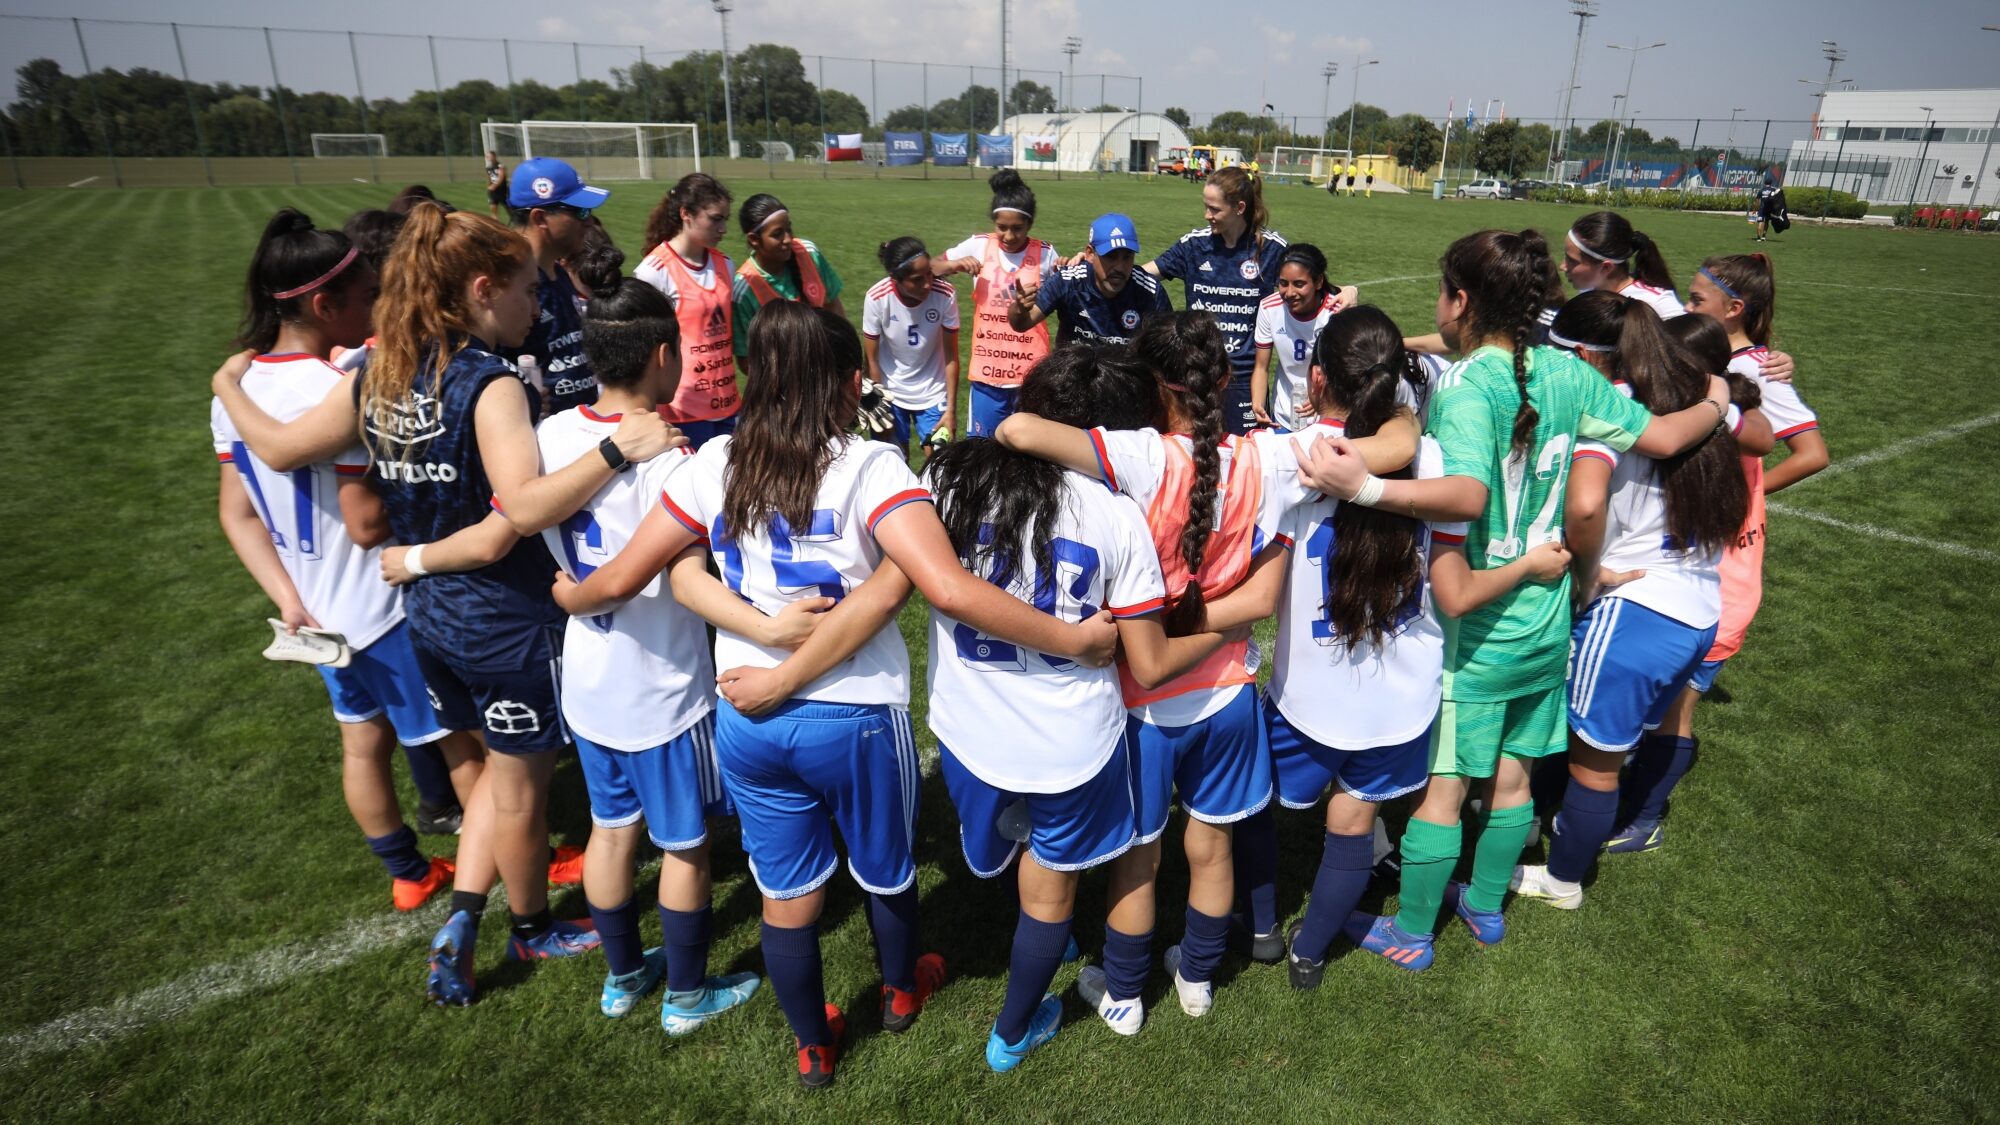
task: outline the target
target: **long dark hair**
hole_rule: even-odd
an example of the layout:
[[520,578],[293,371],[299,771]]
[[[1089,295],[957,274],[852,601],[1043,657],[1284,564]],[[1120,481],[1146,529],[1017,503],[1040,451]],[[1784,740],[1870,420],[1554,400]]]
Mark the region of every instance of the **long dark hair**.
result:
[[775,196],[768,193],[757,193],[746,199],[739,210],[738,221],[741,232],[747,235],[761,227],[769,218],[779,212],[787,210],[786,206]]
[[733,198],[720,181],[707,173],[695,172],[682,177],[654,208],[647,220],[644,235],[644,244],[649,251],[678,234],[682,226],[682,210],[698,210],[719,203],[726,206]]
[[1027,215],[1032,223],[1036,213],[1036,196],[1013,168],[1003,168],[990,175],[988,182],[992,197],[989,214],[1004,209],[1018,211]]
[[1744,303],[1745,307],[1742,323],[1744,334],[1755,344],[1769,346],[1775,310],[1775,280],[1771,262],[1766,255],[1760,252],[1746,255],[1732,255],[1708,258],[1701,268],[1734,292],[1733,296]]
[[1758,382],[1729,368],[1732,352],[1727,332],[1717,320],[1707,316],[1685,315],[1664,321],[1663,329],[1705,372],[1723,377],[1729,384],[1732,403],[1743,411],[1760,408],[1762,404],[1761,388]]
[[1586,250],[1627,269],[1630,276],[1653,287],[1673,291],[1675,285],[1663,256],[1656,243],[1645,233],[1637,230],[1623,216],[1611,211],[1599,211],[1588,214],[1571,226],[1570,232]]
[[[1708,373],[1703,362],[1676,344],[1650,305],[1605,291],[1595,291],[1574,297],[1558,315],[1553,331],[1571,340],[1612,349],[1614,376],[1629,383],[1635,400],[1657,414],[1686,409],[1706,395]],[[1717,552],[1736,540],[1748,512],[1749,496],[1734,436],[1720,432],[1688,451],[1653,462],[1664,493],[1665,520],[1669,536],[1685,549],[1696,547]]]
[[245,285],[245,311],[236,346],[266,352],[274,346],[283,323],[301,318],[315,292],[342,293],[360,272],[351,262],[336,276],[311,291],[286,298],[276,296],[311,282],[338,266],[353,246],[342,231],[317,229],[306,214],[289,207],[278,210],[266,224],[250,263]]
[[1161,392],[1190,420],[1192,451],[1196,480],[1188,496],[1185,522],[1176,545],[1189,580],[1181,591],[1168,591],[1169,603],[1163,623],[1170,636],[1199,632],[1205,620],[1205,601],[1197,575],[1202,566],[1215,517],[1221,481],[1219,449],[1223,435],[1222,398],[1231,378],[1231,368],[1222,335],[1213,315],[1205,311],[1181,310],[1148,318],[1131,344],[1132,355],[1156,374]]
[[1468,328],[1473,339],[1504,335],[1512,340],[1514,373],[1520,398],[1511,433],[1511,450],[1521,454],[1533,437],[1540,418],[1528,392],[1527,351],[1532,334],[1537,330],[1547,291],[1549,248],[1539,230],[1527,229],[1517,233],[1497,230],[1479,231],[1453,242],[1439,263],[1445,289],[1466,294],[1469,305],[1466,322],[1460,329],[1461,343],[1467,342]]
[[[987,574],[993,583],[1005,587],[1015,578],[1020,558],[1032,558],[1038,596],[1049,591],[1056,575],[1049,544],[1067,494],[1063,468],[983,438],[971,438],[947,445],[932,457],[926,470],[940,516],[955,550],[970,572]],[[1155,394],[1153,376],[1122,349],[1072,343],[1051,353],[1031,369],[1019,392],[1018,410],[1080,428],[1100,425],[1116,429],[1139,429],[1153,420],[1147,407]]]
[[642,377],[654,350],[664,343],[678,350],[680,332],[673,305],[660,290],[638,279],[621,277],[624,253],[607,239],[587,242],[583,251],[565,263],[572,276],[592,293],[584,309],[582,349],[598,384],[616,388],[631,387]]
[[778,516],[794,529],[806,529],[825,472],[842,448],[857,406],[854,378],[865,362],[858,334],[844,318],[801,302],[772,302],[752,323],[747,352],[758,377],[747,382],[736,429],[729,444],[723,510],[724,533],[736,539]]
[[[1414,519],[1359,505],[1341,502],[1334,511],[1334,553],[1322,570],[1324,614],[1333,633],[1351,644],[1360,639],[1377,646],[1399,629],[1422,590],[1421,527]],[[1397,383],[1409,379],[1422,380],[1418,358],[1403,347],[1401,329],[1375,306],[1362,305],[1340,311],[1328,319],[1314,345],[1312,363],[1322,372],[1311,398],[1314,409],[1324,416],[1337,408],[1346,412],[1344,432],[1350,439],[1373,435],[1397,413]],[[1408,480],[1414,473],[1407,467],[1384,476]]]
[[1327,276],[1328,262],[1323,252],[1315,244],[1299,242],[1289,244],[1279,262],[1279,271],[1289,264],[1299,264],[1316,283],[1315,293],[1323,301],[1331,289]]

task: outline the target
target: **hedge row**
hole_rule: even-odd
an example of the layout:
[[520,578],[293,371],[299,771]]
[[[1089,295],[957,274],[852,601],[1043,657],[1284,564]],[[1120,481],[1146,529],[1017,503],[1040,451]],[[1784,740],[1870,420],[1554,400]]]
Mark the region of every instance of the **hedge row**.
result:
[[[1531,200],[1619,208],[1631,207],[1718,212],[1747,212],[1754,207],[1754,197],[1749,195],[1673,189],[1634,189],[1618,188],[1593,190],[1576,186],[1540,188],[1531,193]],[[1811,218],[1824,217],[1858,219],[1867,215],[1867,204],[1853,194],[1816,187],[1786,188],[1788,209],[1794,218]]]

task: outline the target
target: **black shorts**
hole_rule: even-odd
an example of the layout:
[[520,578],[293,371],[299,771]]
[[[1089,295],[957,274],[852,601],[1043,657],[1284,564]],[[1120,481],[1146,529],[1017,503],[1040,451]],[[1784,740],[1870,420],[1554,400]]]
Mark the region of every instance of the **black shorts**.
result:
[[505,205],[507,198],[507,188],[503,185],[494,185],[487,188],[487,196],[489,203],[497,205]]
[[411,633],[417,661],[441,722],[450,730],[482,730],[489,749],[506,754],[529,754],[561,749],[569,739],[560,717],[559,695],[561,630],[545,627],[519,668],[497,672],[468,670],[460,662],[430,647],[420,634]]

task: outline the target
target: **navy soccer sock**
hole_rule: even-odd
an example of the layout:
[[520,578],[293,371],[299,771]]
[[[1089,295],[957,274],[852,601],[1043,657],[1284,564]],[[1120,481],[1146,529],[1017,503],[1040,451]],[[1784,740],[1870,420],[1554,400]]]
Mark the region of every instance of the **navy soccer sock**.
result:
[[830,1045],[832,1038],[825,1011],[823,972],[817,923],[797,928],[776,927],[765,921],[761,926],[761,943],[766,971],[785,1017],[801,1046]]
[[1071,920],[1054,923],[1037,921],[1023,911],[1019,916],[1014,937],[1005,1000],[994,1028],[1004,1043],[1017,1044],[1026,1036],[1029,1023],[1060,966],[1070,936]]
[[369,848],[381,861],[393,878],[418,882],[428,876],[432,862],[420,852],[416,833],[408,825],[400,825],[394,832],[382,837],[366,837]]
[[1238,906],[1246,911],[1248,925],[1253,935],[1269,934],[1277,928],[1276,881],[1278,861],[1277,823],[1268,804],[1264,809],[1238,822],[1233,826],[1232,855],[1235,885],[1239,896]]
[[611,975],[624,976],[643,967],[643,946],[639,932],[639,913],[635,899],[628,898],[623,904],[606,909],[588,903],[589,913],[594,922]]
[[667,987],[670,992],[685,993],[702,988],[707,976],[707,961],[712,938],[713,911],[709,905],[695,911],[673,910],[663,905],[657,908],[663,931],[663,943],[667,965]]
[[451,896],[450,911],[454,914],[462,912],[470,913],[475,923],[481,919],[488,904],[488,894],[469,892],[454,889]]
[[1665,815],[1669,797],[1679,782],[1692,767],[1698,755],[1699,739],[1653,734],[1642,739],[1623,787],[1633,812],[1630,822],[1658,823]]
[[1181,962],[1179,973],[1182,979],[1192,983],[1211,981],[1225,951],[1230,921],[1227,916],[1209,916],[1189,906],[1186,912],[1185,930],[1181,943]]
[[1309,960],[1323,960],[1327,950],[1366,890],[1373,868],[1373,834],[1342,835],[1329,832],[1325,835],[1322,857],[1304,918],[1292,951]]
[[1150,971],[1150,960],[1154,931],[1149,930],[1141,934],[1128,934],[1106,925],[1101,967],[1106,975],[1107,995],[1116,1000],[1139,999]]
[[450,809],[460,804],[452,786],[450,772],[442,753],[434,743],[403,747],[414,785],[424,809],[436,811]]
[[870,894],[868,901],[869,922],[875,938],[883,983],[905,992],[915,991],[915,964],[919,954],[919,897],[915,884],[894,895]]
[[1548,869],[1551,876],[1567,882],[1580,882],[1614,829],[1618,805],[1618,792],[1591,789],[1572,779],[1565,794],[1557,832],[1548,849]]

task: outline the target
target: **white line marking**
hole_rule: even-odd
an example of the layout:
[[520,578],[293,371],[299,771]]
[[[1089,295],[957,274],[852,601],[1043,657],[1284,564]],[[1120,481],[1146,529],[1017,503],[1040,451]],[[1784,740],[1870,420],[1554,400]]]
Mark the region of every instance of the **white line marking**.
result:
[[95,181],[101,178],[101,176],[92,176],[66,185],[71,188],[79,187]]
[[1928,548],[1949,554],[1989,562],[2000,562],[2000,552],[1906,534],[1863,522],[1843,520],[1816,512],[1797,508],[1771,500],[1767,505],[1768,510],[1790,517],[1802,518],[1844,530],[1900,543]]
[[1853,457],[1834,461],[1826,468],[1792,486],[1798,487],[1909,453],[1926,446],[2000,423],[2000,411],[1943,427],[1889,444]]
[[35,205],[53,197],[52,193],[39,196],[0,211],[0,217],[10,215]]
[[1787,284],[1792,284],[1873,292],[1885,292],[1934,296],[1949,296],[1992,300],[1995,295],[1968,292],[1896,287],[1864,286],[1803,280],[1795,278],[1788,278]]

